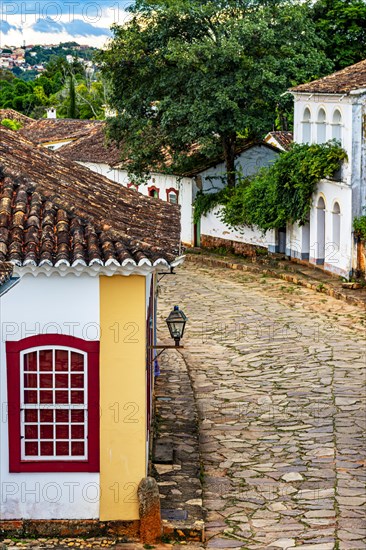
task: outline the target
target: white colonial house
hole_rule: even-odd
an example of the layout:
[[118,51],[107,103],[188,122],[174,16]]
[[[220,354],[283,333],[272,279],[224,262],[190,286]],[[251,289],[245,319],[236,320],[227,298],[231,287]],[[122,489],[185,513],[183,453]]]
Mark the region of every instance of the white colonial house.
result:
[[333,179],[324,179],[320,181],[314,194],[308,223],[301,227],[294,225],[287,227],[286,246],[287,254],[292,257],[310,261],[310,263],[322,266],[326,270],[347,278],[357,266],[356,252],[353,234],[353,221],[355,217],[361,215],[366,202],[366,60],[318,80],[295,87],[290,90],[294,97],[294,141],[298,143],[324,143],[330,140],[338,140],[347,153],[348,159]]
[[145,197],[28,141],[17,132],[0,126],[0,287],[1,309],[0,370],[0,472],[1,488],[0,511],[0,535],[24,537],[45,534],[55,536],[89,536],[108,527],[108,532],[137,539],[140,523],[137,489],[149,468],[155,357],[156,306],[158,274],[168,272],[181,261],[179,208],[175,205]]

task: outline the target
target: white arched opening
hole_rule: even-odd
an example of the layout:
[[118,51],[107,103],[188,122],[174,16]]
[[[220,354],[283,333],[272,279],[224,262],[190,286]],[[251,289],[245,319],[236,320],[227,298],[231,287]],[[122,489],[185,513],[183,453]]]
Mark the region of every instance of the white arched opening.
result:
[[309,259],[310,249],[310,224],[309,219],[304,225],[302,228],[302,259]]
[[316,264],[323,264],[325,256],[325,210],[326,206],[323,197],[319,197],[317,205],[317,233],[316,237],[317,239]]
[[318,113],[317,122],[317,144],[321,144],[326,142],[326,114],[324,109],[320,108]]
[[310,143],[311,139],[311,114],[310,110],[307,106],[304,111],[302,125],[302,142],[305,143]]
[[338,253],[340,249],[341,224],[341,214],[340,207],[338,202],[335,202],[333,207],[332,214],[332,239],[334,247],[334,253]]
[[332,139],[336,140],[342,144],[342,117],[341,113],[338,109],[334,111],[332,122]]

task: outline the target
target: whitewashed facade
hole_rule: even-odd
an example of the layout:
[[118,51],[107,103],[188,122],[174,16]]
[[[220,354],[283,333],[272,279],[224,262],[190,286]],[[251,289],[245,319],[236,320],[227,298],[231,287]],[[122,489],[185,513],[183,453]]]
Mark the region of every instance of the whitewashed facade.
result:
[[100,473],[70,472],[37,473],[33,472],[9,473],[9,450],[7,445],[9,416],[12,412],[11,403],[7,403],[7,379],[6,342],[20,340],[27,337],[42,334],[64,334],[88,340],[99,340],[100,315],[99,278],[86,275],[62,277],[56,274],[52,276],[40,275],[36,277],[31,274],[22,277],[19,283],[1,298],[1,328],[0,359],[1,379],[0,390],[2,409],[0,428],[0,439],[2,443],[0,450],[0,476],[1,484],[0,517],[5,520],[18,518],[29,519],[86,519],[99,517],[99,501]]
[[295,108],[294,113],[294,141],[298,143],[324,143],[333,139],[338,140],[347,153],[348,161],[344,163],[340,172],[332,179],[321,180],[313,197],[309,220],[305,226],[292,225],[287,227],[286,249],[288,256],[308,260],[313,264],[324,266],[324,269],[344,277],[348,278],[356,267],[356,253],[352,227],[354,217],[361,215],[366,202],[366,190],[365,137],[363,129],[366,113],[366,89],[355,88],[346,93],[327,93],[294,91]]

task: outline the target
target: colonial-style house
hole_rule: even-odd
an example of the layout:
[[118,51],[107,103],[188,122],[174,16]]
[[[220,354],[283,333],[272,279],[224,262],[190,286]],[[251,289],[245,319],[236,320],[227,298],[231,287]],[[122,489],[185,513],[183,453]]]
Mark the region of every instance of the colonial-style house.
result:
[[[358,268],[357,251],[353,234],[353,219],[365,212],[366,198],[366,138],[365,134],[366,114],[366,60],[321,79],[295,87],[290,90],[295,99],[293,140],[298,143],[324,143],[331,140],[337,140],[347,152],[348,160],[333,178],[320,181],[314,194],[308,223],[303,226],[289,225],[277,231],[268,231],[265,235],[253,228],[244,227],[240,230],[234,230],[224,225],[220,218],[220,206],[201,219],[201,244],[212,247],[225,246],[248,254],[253,246],[264,246],[271,252],[286,253],[289,257],[307,261],[337,275],[347,278]],[[252,175],[259,167],[268,165],[277,156],[268,150],[263,156],[264,148],[249,148],[250,154],[262,152],[253,162],[245,155],[238,168],[240,172],[248,162],[249,170],[244,170],[244,175]],[[203,172],[201,187],[207,192],[220,188],[220,180],[224,181],[224,164]],[[265,139],[266,146],[286,151],[291,146],[292,136],[291,132],[269,132]]]
[[[196,225],[193,221],[193,204],[198,190],[205,192],[212,192],[222,188],[225,184],[225,165],[222,157],[198,162],[195,168],[184,174],[151,173],[147,184],[137,186],[131,183],[128,172],[121,164],[119,150],[113,145],[106,145],[106,141],[103,126],[94,127],[87,135],[59,149],[59,154],[130,188],[134,188],[143,194],[181,205],[181,240],[184,245],[208,246],[212,244],[214,239],[227,239],[228,229],[220,220],[217,211],[212,212]],[[266,166],[272,162],[279,152],[278,148],[270,144],[262,143],[246,143],[238,148],[236,162],[237,171],[245,177],[249,176],[257,172],[261,166]],[[274,233],[263,237],[259,231],[253,231],[246,227],[244,235],[249,235],[249,239],[257,244],[262,244],[275,239]],[[235,240],[235,235],[230,235],[231,239]]]
[[146,184],[134,185],[129,178],[128,172],[121,164],[121,156],[117,147],[113,144],[107,145],[104,130],[104,124],[94,127],[83,137],[62,147],[58,152],[62,156],[85,166],[91,170],[132,189],[137,190],[144,195],[160,199],[181,206],[181,239],[183,244],[191,246],[194,240],[193,219],[193,201],[195,181],[190,177],[156,172],[151,173]]
[[136,493],[140,481],[148,472],[156,301],[157,272],[168,272],[180,262],[180,215],[178,206],[143,196],[29,142],[20,133],[0,127],[0,254],[1,312],[0,373],[1,411],[0,477],[1,481],[0,528],[3,532],[19,529],[25,534],[42,532],[42,524],[51,533],[84,533],[103,522],[116,525],[120,534],[127,525],[130,535],[138,533],[139,515]]
[[294,97],[294,141],[298,143],[324,143],[333,139],[341,143],[348,156],[348,160],[334,178],[320,181],[314,194],[308,223],[301,227],[296,225],[287,227],[287,254],[294,258],[308,259],[310,263],[322,266],[329,271],[347,278],[357,266],[356,252],[353,234],[353,220],[363,212],[366,202],[366,59],[356,64],[318,80],[295,87],[290,90]]

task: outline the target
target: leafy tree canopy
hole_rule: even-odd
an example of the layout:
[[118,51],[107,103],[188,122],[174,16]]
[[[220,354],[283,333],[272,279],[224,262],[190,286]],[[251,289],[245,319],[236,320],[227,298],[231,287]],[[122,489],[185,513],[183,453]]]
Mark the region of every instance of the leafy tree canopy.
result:
[[168,158],[172,169],[195,147],[208,156],[221,150],[225,158],[229,185],[235,185],[235,148],[238,137],[260,136],[272,129],[280,96],[289,86],[322,76],[332,69],[321,49],[323,45],[309,16],[308,7],[299,0],[138,0],[131,10],[131,20],[123,26],[113,26],[114,37],[107,50],[100,55],[105,72],[111,83],[111,102],[120,115],[110,122],[110,136],[123,144],[124,154],[129,160],[130,172],[137,174],[162,167]]
[[366,56],[366,4],[365,0],[318,0],[310,8],[311,12],[310,14],[320,35],[324,38],[326,45],[325,50],[327,57],[333,61],[335,70],[338,70],[363,60]]

